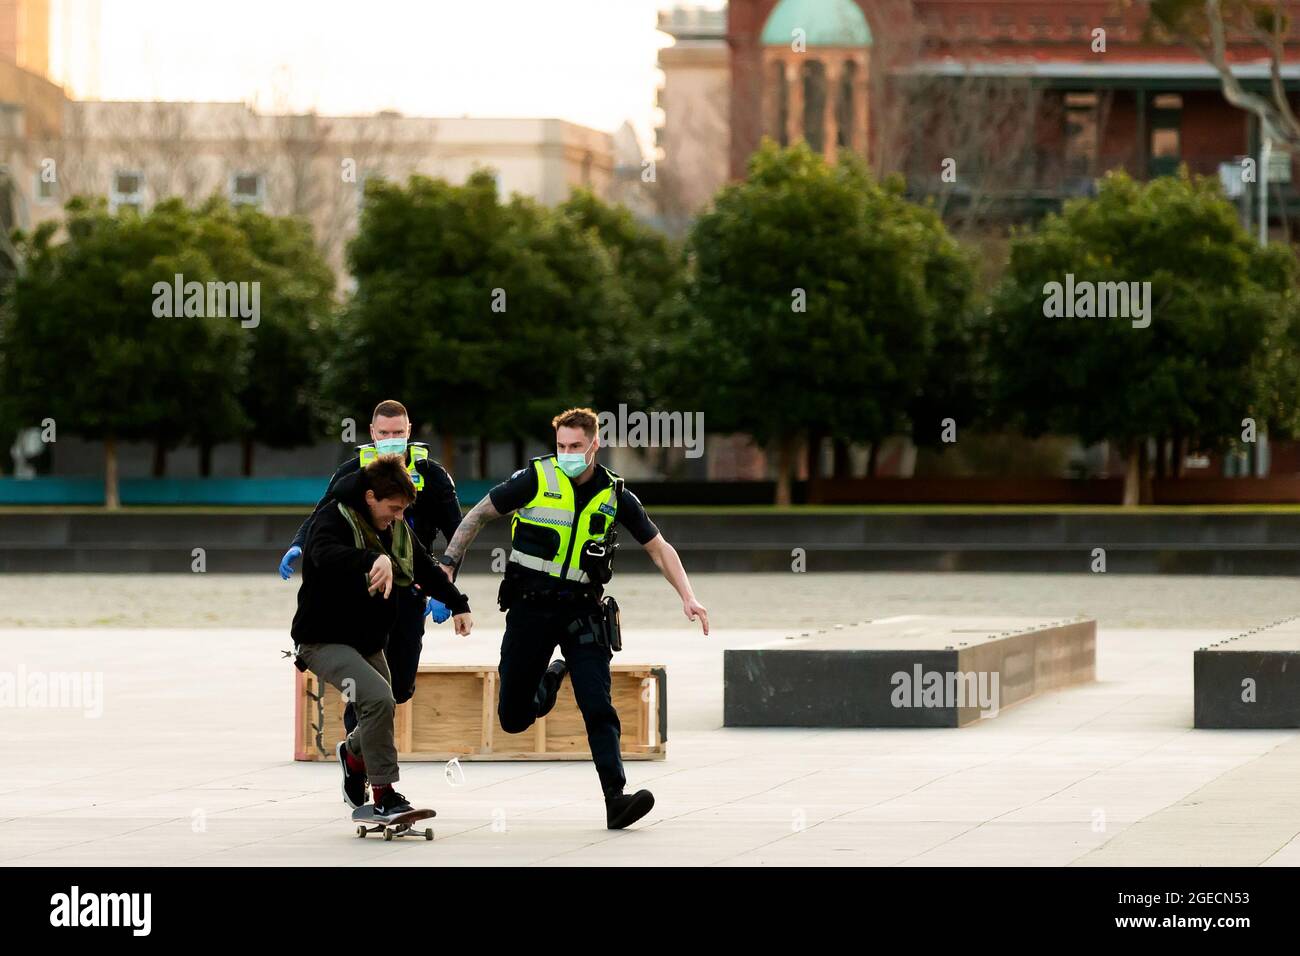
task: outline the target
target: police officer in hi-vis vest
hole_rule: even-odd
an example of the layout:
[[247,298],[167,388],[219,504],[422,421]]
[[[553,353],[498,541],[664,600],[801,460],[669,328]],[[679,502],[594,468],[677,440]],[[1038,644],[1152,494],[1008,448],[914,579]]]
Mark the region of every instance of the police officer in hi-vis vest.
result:
[[[399,402],[386,399],[375,407],[370,428],[372,444],[359,446],[358,454],[341,464],[313,512],[301,525],[278,569],[286,581],[293,573],[293,563],[301,554],[312,520],[325,508],[346,495],[359,480],[360,470],[383,454],[403,454],[417,493],[415,503],[407,509],[405,520],[421,544],[432,553],[438,532],[449,542],[461,521],[461,511],[454,483],[444,467],[429,456],[426,445],[410,442],[411,424],[406,408]],[[408,587],[398,594],[397,615],[385,649],[395,702],[400,704],[412,698],[422,646],[426,613],[440,624],[451,614],[442,603]],[[354,707],[350,702],[344,712],[344,724],[349,733],[358,725]]]
[[[486,522],[511,512],[511,551],[498,601],[507,614],[499,668],[499,720],[506,733],[520,733],[551,710],[566,672],[570,676],[606,801],[608,828],[621,830],[646,814],[654,804],[652,793],[644,789],[624,796],[625,777],[620,752],[620,721],[611,700],[610,659],[620,647],[616,605],[602,590],[611,577],[616,523],[623,527],[642,545],[681,598],[684,613],[708,634],[708,612],[696,599],[680,559],[618,475],[596,463],[598,416],[589,408],[567,410],[554,418],[557,454],[539,457],[497,486],[465,516],[440,561],[449,577],[453,579],[472,540]],[[550,662],[557,643],[563,658]]]

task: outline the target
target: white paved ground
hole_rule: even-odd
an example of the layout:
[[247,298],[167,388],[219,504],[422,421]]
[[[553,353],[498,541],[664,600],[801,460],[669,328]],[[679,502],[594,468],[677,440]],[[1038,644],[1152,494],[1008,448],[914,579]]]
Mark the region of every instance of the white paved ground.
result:
[[[722,648],[781,638],[788,630],[717,630],[707,640],[691,630],[628,630],[622,661],[668,665],[670,713],[667,761],[628,763],[629,783],[654,790],[657,806],[633,831],[607,832],[594,769],[587,763],[465,763],[463,785],[450,786],[440,763],[404,766],[402,792],[437,808],[436,842],[358,840],[341,801],[334,765],[292,762],[292,666],[278,659],[284,629],[0,628],[0,670],[103,672],[103,715],[33,706],[0,709],[0,864],[284,864],[485,865],[513,864],[872,864],[893,865],[1300,864],[1300,733],[1192,730],[1192,650],[1234,630],[1113,629],[1101,621],[1098,684],[1039,698],[961,730],[735,730],[722,728]],[[494,660],[500,632],[487,614],[484,627],[466,642],[452,643],[444,627],[428,636],[425,661]]]

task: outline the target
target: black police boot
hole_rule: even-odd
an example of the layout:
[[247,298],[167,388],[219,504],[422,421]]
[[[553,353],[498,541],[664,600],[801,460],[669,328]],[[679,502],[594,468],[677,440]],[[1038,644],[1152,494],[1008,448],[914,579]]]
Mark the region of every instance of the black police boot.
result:
[[559,689],[568,670],[567,662],[562,659],[558,659],[549,665],[543,677],[543,684],[546,689],[546,696],[541,705],[537,717],[543,717],[553,709],[557,699]]
[[643,789],[631,795],[625,795],[621,793],[606,796],[607,814],[607,829],[623,829],[640,819],[654,807],[654,798],[651,792]]

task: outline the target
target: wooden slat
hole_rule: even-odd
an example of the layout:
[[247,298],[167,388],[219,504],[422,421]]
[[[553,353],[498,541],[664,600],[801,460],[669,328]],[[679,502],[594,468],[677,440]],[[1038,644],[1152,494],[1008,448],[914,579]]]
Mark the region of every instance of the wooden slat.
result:
[[[495,666],[426,664],[419,667],[414,698],[397,708],[394,730],[400,761],[473,760],[574,760],[591,759],[583,720],[569,681],[563,682],[553,711],[520,734],[506,734],[497,717],[499,677]],[[642,698],[643,681],[657,679],[650,664],[611,666],[611,698],[624,723],[621,747],[624,759],[663,759],[667,750],[661,742],[651,743],[657,720],[651,700]],[[332,687],[325,687],[323,741],[327,753],[317,752],[312,724],[316,721],[317,705],[306,696],[316,686],[316,676],[309,673],[295,680],[295,760],[333,760],[333,750],[342,736],[342,695]]]

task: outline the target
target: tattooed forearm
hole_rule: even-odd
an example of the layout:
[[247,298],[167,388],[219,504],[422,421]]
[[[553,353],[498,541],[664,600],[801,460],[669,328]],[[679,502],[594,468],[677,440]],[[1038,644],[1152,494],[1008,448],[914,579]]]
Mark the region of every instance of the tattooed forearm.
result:
[[483,526],[488,522],[502,516],[493,505],[489,495],[485,497],[471,509],[462,520],[452,539],[447,546],[445,553],[458,563],[462,560],[467,549]]

